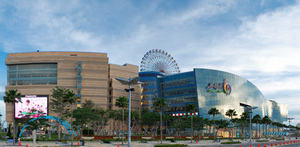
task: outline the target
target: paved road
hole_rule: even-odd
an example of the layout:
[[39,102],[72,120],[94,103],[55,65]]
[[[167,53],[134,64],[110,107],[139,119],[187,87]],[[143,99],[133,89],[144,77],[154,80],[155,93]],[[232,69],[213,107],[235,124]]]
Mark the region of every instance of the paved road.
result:
[[[209,141],[202,141],[197,144],[195,143],[191,143],[188,141],[178,141],[175,143],[184,144],[188,144],[189,147],[241,147],[241,144],[229,145],[221,145],[221,144]],[[105,144],[98,141],[95,141],[91,142],[86,142],[86,146],[89,147],[117,147],[119,143],[119,146],[121,147],[127,147],[127,144],[121,145],[121,142],[114,142],[110,144]],[[136,142],[132,142],[131,146],[134,147],[152,147],[157,144],[159,144],[159,142],[155,141],[150,141],[146,143]],[[38,142],[37,145],[40,146],[65,146],[65,144],[59,144],[55,142]],[[294,144],[284,145],[287,147],[300,147],[300,143],[298,144]],[[33,146],[32,142],[28,142],[24,141],[25,142],[22,142],[23,147],[27,144],[31,147]],[[0,147],[8,146],[6,142],[1,142],[0,140]],[[250,144],[246,143],[244,143],[243,142],[242,147],[250,147]],[[252,147],[258,147],[258,143],[254,143],[253,142]],[[264,147],[264,143],[260,143],[260,147]],[[270,144],[271,143],[266,143],[267,147],[271,147]],[[173,144],[169,142],[168,142],[164,142],[164,144]],[[276,146],[273,145],[273,147],[277,147],[279,144]],[[10,147],[12,147],[11,144]]]

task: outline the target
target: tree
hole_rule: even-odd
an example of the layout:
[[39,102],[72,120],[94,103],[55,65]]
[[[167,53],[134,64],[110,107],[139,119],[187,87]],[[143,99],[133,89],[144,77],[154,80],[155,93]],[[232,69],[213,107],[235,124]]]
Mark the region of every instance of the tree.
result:
[[[232,121],[234,116],[237,116],[237,114],[235,110],[234,109],[230,109],[224,114],[229,117],[231,122],[234,123]],[[233,139],[233,130],[232,128],[231,135],[230,135]]]
[[124,130],[124,109],[128,107],[128,105],[129,101],[127,97],[122,96],[120,97],[116,100],[116,101],[115,105],[120,108],[122,109],[122,129],[123,133],[122,144],[124,143],[124,133],[125,135]]
[[[75,118],[74,124],[80,126],[80,139],[83,135],[83,127],[89,123],[90,123],[97,119],[97,111],[95,109],[88,107],[81,107],[83,108],[78,108],[74,110],[73,111],[73,118]],[[91,102],[86,101],[86,103],[83,103],[83,106],[89,106],[85,104],[89,103]]]
[[193,123],[195,124],[193,124],[195,129],[198,130],[198,139],[200,139],[201,131],[202,130],[203,130],[205,122],[205,119],[202,117],[198,116],[194,118]]
[[258,138],[258,132],[260,132],[260,130],[261,118],[259,114],[256,114],[252,119],[252,123],[253,121],[256,125],[257,126],[258,125],[259,126],[257,130],[256,131],[256,138]]
[[168,104],[166,103],[164,98],[157,98],[153,103],[153,104],[152,108],[156,110],[156,111],[160,111],[160,139],[162,145],[162,120],[163,110],[167,108],[168,108]]
[[[218,125],[216,125],[218,129],[226,128],[225,129],[228,127],[229,123],[227,120],[224,120],[220,119],[222,120],[217,120],[216,123]],[[221,135],[222,137],[222,134]]]
[[6,137],[7,135],[10,139],[11,138],[11,134],[12,136],[11,131],[11,124],[9,124],[7,133]]
[[[51,90],[52,94],[52,99],[50,99],[50,110],[54,112],[58,115],[59,118],[64,119],[68,117],[69,115],[72,119],[72,116],[70,116],[70,112],[74,112],[71,110],[72,105],[76,102],[76,98],[75,94],[72,90],[59,87],[57,87]],[[58,138],[60,141],[61,137],[61,121],[59,121],[58,126]]]
[[[185,108],[187,113],[191,112],[194,113],[197,107],[195,104],[188,104],[188,106],[187,104]],[[191,115],[191,127],[192,131],[191,132],[191,144],[192,142],[194,137],[193,122],[193,115]]]
[[267,132],[268,125],[271,124],[272,121],[271,120],[268,116],[264,116],[262,119],[263,128],[264,132],[263,130],[264,133]]
[[242,132],[244,135],[245,138],[246,136],[246,132],[248,132],[244,130],[248,127],[249,127],[249,122],[250,116],[248,112],[248,111],[244,112],[243,112],[239,120],[240,127],[242,128]]
[[158,124],[158,123],[160,120],[160,115],[158,113],[144,110],[142,113],[141,119],[141,123],[144,129],[146,130],[150,130],[152,137],[154,134],[154,130]]
[[208,112],[208,114],[213,116],[214,124],[214,132],[215,136],[214,134],[215,138],[216,140],[216,134],[217,136],[215,129],[216,128],[215,119],[214,119],[216,115],[220,114],[219,110],[216,108],[215,107],[211,108]]
[[[13,104],[20,102],[21,102],[21,92],[20,94],[16,88],[15,90],[13,89],[11,90],[9,90],[5,92],[5,96],[3,98],[5,103],[12,104],[13,106],[13,110],[15,110],[15,105]],[[14,127],[13,132],[13,144],[15,144],[16,130],[16,124],[14,116],[13,117],[13,129]]]
[[[34,121],[29,121],[28,124],[27,129],[32,130],[33,143],[35,147],[36,146],[36,142],[37,134],[36,135],[37,130],[43,126],[49,126],[47,119],[38,119]],[[34,111],[33,109],[32,111]]]
[[82,107],[87,108],[94,108],[95,106],[95,104],[90,100],[86,100],[84,101],[86,102],[82,103]]
[[[109,125],[113,127],[109,130],[113,130],[111,131],[112,135],[114,135],[113,131],[114,132],[116,131],[116,127],[120,127],[119,126],[117,123],[118,120],[121,120],[122,116],[122,115],[121,111],[117,110],[111,110],[108,112],[108,116],[111,120],[112,118],[112,125]],[[120,129],[117,130],[120,131]]]
[[96,118],[93,120],[92,125],[94,129],[94,133],[96,132],[95,136],[96,135],[104,135],[104,134],[103,130],[106,125],[107,125],[108,119],[109,118],[108,114],[105,110],[101,109],[95,109],[94,112],[96,114]]

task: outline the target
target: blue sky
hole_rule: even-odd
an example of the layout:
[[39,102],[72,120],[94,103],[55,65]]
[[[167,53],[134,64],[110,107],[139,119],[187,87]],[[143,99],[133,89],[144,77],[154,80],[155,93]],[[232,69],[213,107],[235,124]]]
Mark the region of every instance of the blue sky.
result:
[[87,0],[83,1],[77,0],[1,0],[0,7],[0,92],[3,92],[6,82],[6,72],[4,60],[8,53],[40,51],[74,51],[107,52],[111,63],[119,64],[128,63],[139,65],[142,57],[150,49],[157,48],[166,50],[176,59],[182,71],[189,71],[196,67],[219,69],[237,74],[248,79],[256,85],[268,99],[273,99],[280,103],[289,104],[289,115],[296,118],[295,123],[300,123],[300,111],[298,99],[300,95],[300,51],[300,16],[300,1],[288,0],[202,0],[189,1],[175,0],[170,1],[148,0],[123,1],[123,0],[107,1]]

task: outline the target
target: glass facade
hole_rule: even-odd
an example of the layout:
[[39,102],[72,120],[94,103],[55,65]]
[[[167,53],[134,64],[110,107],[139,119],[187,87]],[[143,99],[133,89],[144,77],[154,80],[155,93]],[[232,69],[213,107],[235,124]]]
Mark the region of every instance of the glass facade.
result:
[[[238,115],[240,115],[244,112],[244,108],[240,106],[240,103],[244,103],[253,106],[257,106],[258,108],[254,110],[254,115],[258,114],[262,116],[265,115],[264,105],[265,101],[264,97],[260,91],[252,83],[245,79],[233,74],[221,71],[206,69],[194,69],[197,86],[198,100],[198,104],[200,115],[206,118],[211,117],[207,113],[211,107],[216,107],[221,113],[221,115],[218,115],[219,118],[224,118],[227,110],[231,109],[235,109]],[[226,93],[224,90],[224,82],[230,86],[230,93]]]
[[174,111],[179,112],[185,111],[184,110],[184,106],[188,104],[196,104],[197,106],[197,100],[196,83],[195,81],[194,72],[188,72],[184,73],[177,74],[161,77],[158,79],[159,83],[159,87],[160,91],[159,96],[165,98],[167,103],[169,104],[169,111],[174,112]]
[[199,111],[199,115],[205,118],[209,118],[212,117],[207,114],[210,108],[215,107],[220,111],[221,115],[216,116],[217,119],[222,119],[226,118],[225,113],[230,109],[235,109],[239,117],[244,112],[244,108],[239,105],[242,103],[259,107],[253,111],[253,116],[259,114],[261,117],[268,116],[274,121],[283,122],[287,116],[287,105],[278,104],[273,101],[266,100],[257,87],[247,80],[239,76],[227,72],[215,70],[197,68],[192,71],[170,75],[165,75],[157,73],[153,74],[153,72],[144,72],[140,73],[140,81],[145,82],[143,85],[143,96],[144,106],[148,106],[156,97],[163,97],[169,105],[169,112],[182,112],[187,104],[197,104]]
[[7,65],[7,71],[8,85],[53,85],[57,84],[57,64],[55,63],[41,63],[37,64],[23,64],[11,65]]
[[142,88],[142,95],[141,104],[143,108],[146,108],[151,110],[152,104],[153,101],[158,97],[159,89],[158,78],[163,76],[164,75],[158,72],[140,72],[139,75],[139,81],[143,83],[141,84]]

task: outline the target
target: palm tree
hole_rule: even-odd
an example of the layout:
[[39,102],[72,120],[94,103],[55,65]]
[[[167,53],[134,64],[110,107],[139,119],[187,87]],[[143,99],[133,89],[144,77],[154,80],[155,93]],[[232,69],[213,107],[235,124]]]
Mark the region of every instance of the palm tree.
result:
[[164,98],[157,98],[153,103],[153,104],[152,108],[156,110],[156,111],[160,111],[160,139],[162,145],[162,120],[163,110],[167,108],[168,108],[168,104],[166,103]]
[[215,121],[214,119],[216,115],[220,114],[219,110],[216,108],[215,107],[211,108],[208,112],[208,114],[213,116],[214,124],[214,133],[215,135],[214,136],[216,140],[216,135],[217,135],[215,130],[216,126]]
[[245,138],[246,137],[246,133],[247,134],[245,130],[246,127],[249,127],[249,121],[250,117],[248,112],[246,111],[247,112],[243,112],[240,117],[239,122],[242,129],[242,135],[243,133]]
[[259,114],[255,115],[252,119],[252,123],[253,121],[256,125],[257,126],[258,125],[259,126],[257,130],[256,131],[256,138],[258,138],[258,132],[260,132],[260,128],[261,118]]
[[124,139],[124,133],[125,135],[124,130],[124,126],[123,128],[124,124],[124,109],[128,107],[128,105],[129,101],[127,97],[122,96],[117,99],[115,104],[116,106],[121,108],[122,110],[122,133],[123,131],[122,143],[123,145]]
[[[204,126],[206,126],[206,127],[205,130],[206,128],[206,133],[211,134],[211,131],[212,121],[206,118],[204,120]],[[208,131],[207,132],[207,130],[208,130]]]
[[201,131],[202,129],[203,131],[204,125],[205,121],[204,123],[205,119],[202,117],[198,116],[196,117],[195,117],[193,121],[194,125],[194,127],[198,132],[198,141],[200,139]]
[[[15,107],[14,103],[22,102],[21,101],[21,92],[20,94],[16,88],[15,90],[13,89],[11,90],[9,90],[5,92],[5,96],[3,98],[5,103],[12,104],[13,106],[13,110],[15,110]],[[14,127],[13,136],[13,144],[15,144],[16,128],[15,116],[13,116],[13,129]]]
[[[222,120],[217,120],[216,123],[218,125],[216,125],[219,131],[219,129],[227,128],[229,124],[230,123],[226,120],[224,120],[220,119]],[[222,130],[221,132],[221,137],[222,135]],[[217,130],[217,132],[218,132],[218,131]]]
[[272,122],[268,116],[265,116],[264,118],[263,116],[262,123],[264,125],[264,129],[263,129],[265,134],[265,132],[267,132],[268,125]]
[[[236,116],[237,116],[237,114],[235,110],[234,109],[230,109],[224,114],[229,117],[230,117],[230,120],[233,124],[232,120],[233,122],[233,117]],[[231,130],[231,135],[230,135],[233,139],[233,129],[231,129],[232,131]]]
[[[191,112],[194,113],[197,107],[195,104],[188,104],[188,106],[187,104],[185,108],[187,113]],[[192,131],[191,132],[191,144],[192,142],[194,137],[193,122],[193,115],[191,115],[191,127]]]

